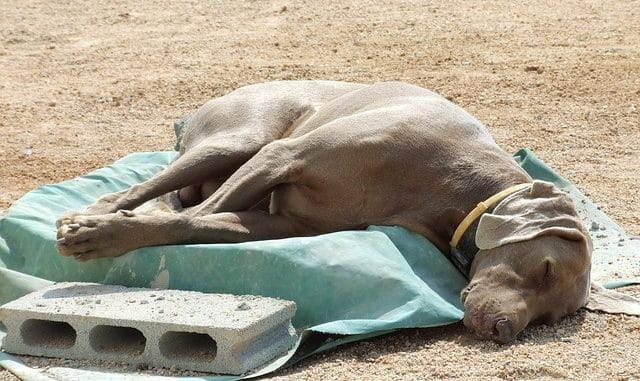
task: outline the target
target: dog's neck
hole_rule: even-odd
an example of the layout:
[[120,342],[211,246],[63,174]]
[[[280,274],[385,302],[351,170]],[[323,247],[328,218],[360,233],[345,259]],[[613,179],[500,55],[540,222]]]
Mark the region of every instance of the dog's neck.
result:
[[[462,274],[469,280],[470,271],[472,263],[479,249],[476,245],[475,240],[476,233],[480,219],[476,219],[468,228],[461,238],[456,248],[452,248],[449,254],[449,258]],[[489,209],[487,212],[490,213]]]

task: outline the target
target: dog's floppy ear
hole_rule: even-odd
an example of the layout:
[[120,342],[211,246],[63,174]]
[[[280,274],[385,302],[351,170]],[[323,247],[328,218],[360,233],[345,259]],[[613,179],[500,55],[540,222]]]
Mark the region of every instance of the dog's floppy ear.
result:
[[563,192],[552,184],[547,182],[535,180],[530,189],[518,192],[508,197],[499,204],[492,213],[485,213],[480,219],[476,234],[476,244],[479,249],[486,250],[512,243],[529,240],[542,235],[553,234],[572,241],[584,241],[590,254],[591,244],[590,239],[578,217],[571,199]]

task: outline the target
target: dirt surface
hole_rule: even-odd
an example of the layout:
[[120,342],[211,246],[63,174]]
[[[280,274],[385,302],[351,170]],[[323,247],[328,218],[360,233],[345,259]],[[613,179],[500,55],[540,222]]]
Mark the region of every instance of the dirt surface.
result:
[[[327,79],[366,82],[400,80],[422,85],[450,98],[485,123],[501,146],[510,153],[527,146],[586,193],[629,232],[640,234],[640,153],[640,1],[569,0],[561,2],[451,1],[438,3],[353,1],[158,1],[142,3],[124,0],[101,4],[70,1],[13,1],[0,2],[0,212],[36,186],[68,179],[104,165],[133,151],[170,149],[173,145],[171,123],[211,98],[245,84],[278,79]],[[461,325],[436,329],[410,330],[316,356],[276,375],[278,379],[524,379],[639,380],[640,319],[580,312],[555,326],[530,328],[512,345],[502,346],[473,338]],[[12,380],[10,373],[0,370],[0,380]],[[637,287],[625,291],[640,294]]]

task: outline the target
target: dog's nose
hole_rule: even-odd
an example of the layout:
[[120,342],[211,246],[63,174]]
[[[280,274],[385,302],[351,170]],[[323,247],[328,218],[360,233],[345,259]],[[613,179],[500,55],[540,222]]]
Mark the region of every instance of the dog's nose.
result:
[[506,343],[513,340],[513,324],[509,317],[501,316],[494,319],[493,338],[495,340],[502,343]]

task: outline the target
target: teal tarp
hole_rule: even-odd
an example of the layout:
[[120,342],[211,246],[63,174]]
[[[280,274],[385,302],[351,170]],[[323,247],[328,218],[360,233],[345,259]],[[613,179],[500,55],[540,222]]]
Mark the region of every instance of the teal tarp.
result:
[[[234,244],[187,245],[144,248],[121,257],[81,263],[57,255],[55,248],[55,219],[65,211],[82,209],[104,193],[117,191],[147,178],[166,166],[174,156],[173,152],[134,153],[107,167],[73,180],[36,189],[14,204],[0,223],[0,265],[0,303],[4,303],[52,281],[86,281],[133,286],[182,289],[222,293],[267,295],[295,301],[299,307],[293,322],[297,329],[303,330],[297,349],[273,363],[266,371],[274,369],[287,362],[292,363],[313,353],[344,343],[402,328],[439,326],[459,321],[463,313],[457,297],[466,281],[434,246],[422,237],[398,227],[373,226],[366,231],[348,231],[312,237]],[[558,176],[526,149],[516,153],[516,159],[533,177],[554,182],[569,192],[575,200],[595,241],[594,278],[604,281],[640,276],[640,238],[629,236],[565,180]],[[49,369],[60,379],[78,377],[74,370]]]

